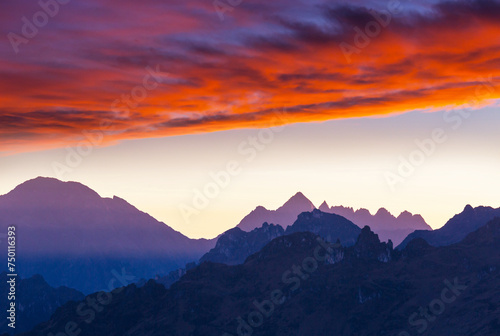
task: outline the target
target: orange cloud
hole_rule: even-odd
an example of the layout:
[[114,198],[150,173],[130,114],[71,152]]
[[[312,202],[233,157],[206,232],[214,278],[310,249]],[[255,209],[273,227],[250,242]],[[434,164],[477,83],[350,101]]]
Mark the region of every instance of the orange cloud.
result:
[[[47,31],[50,41],[39,38],[30,42],[24,55],[17,57],[8,56],[0,69],[0,124],[1,152],[5,153],[56,147],[75,143],[84,137],[83,131],[105,133],[104,144],[129,139],[166,136],[252,127],[267,127],[278,119],[285,123],[322,121],[333,119],[384,115],[418,109],[433,109],[499,98],[500,92],[495,86],[500,77],[500,24],[496,18],[500,15],[500,2],[476,0],[452,3],[445,2],[432,5],[431,10],[404,10],[398,14],[394,13],[386,27],[379,24],[380,32],[367,30],[377,22],[369,8],[361,6],[317,6],[307,19],[299,15],[280,16],[278,3],[273,4],[275,12],[263,22],[257,7],[265,5],[235,8],[227,22],[218,22],[218,16],[205,6],[188,8],[176,2],[177,7],[166,9],[137,6],[145,26],[125,22],[128,13],[119,10],[120,15],[109,23],[103,18],[86,18],[101,28],[87,29],[88,22],[73,22],[69,20],[78,8],[69,8],[62,28],[54,27]],[[113,128],[101,129],[102,120],[112,122]],[[169,13],[170,23],[161,20],[162,10]],[[342,45],[352,48],[347,58]],[[388,9],[381,5],[379,13]],[[2,56],[10,51],[2,50]]]

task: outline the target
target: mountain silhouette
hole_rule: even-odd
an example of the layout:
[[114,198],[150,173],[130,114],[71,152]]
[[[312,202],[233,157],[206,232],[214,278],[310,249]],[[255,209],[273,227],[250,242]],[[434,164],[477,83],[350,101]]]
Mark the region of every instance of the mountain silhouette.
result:
[[[396,245],[400,244],[409,234],[416,230],[432,230],[431,228],[420,215],[414,215],[407,211],[403,211],[398,217],[393,216],[384,208],[380,208],[374,216],[366,209],[361,209],[355,210],[349,207],[337,206],[330,207],[325,200],[318,209],[326,213],[333,213],[344,217],[355,224],[360,228],[368,226],[377,233],[382,241],[388,241],[389,239]],[[243,218],[237,226],[244,231],[250,231],[261,226],[265,222],[281,225],[284,229],[294,223],[298,215],[304,212],[309,212],[315,209],[315,205],[300,192],[291,198],[282,206],[275,210],[269,210],[260,205],[249,214]]]
[[363,208],[356,210],[350,207],[336,206],[328,207],[326,201],[318,208],[324,212],[338,214],[348,219],[360,227],[368,226],[379,235],[382,241],[388,241],[389,239],[396,245],[400,244],[409,234],[416,230],[432,230],[431,228],[420,215],[414,215],[407,211],[404,211],[396,217],[392,215],[389,211],[384,208],[380,208],[373,216],[369,210]]
[[421,238],[425,240],[432,246],[439,246],[450,245],[460,241],[472,232],[483,226],[495,217],[500,217],[500,208],[484,207],[482,206],[474,208],[470,205],[467,205],[461,213],[454,216],[441,228],[433,231],[423,230],[418,230],[408,235],[398,247],[398,249],[402,249],[411,241],[417,238]]
[[114,278],[113,272],[121,273],[123,269],[137,278],[150,278],[159,273],[166,273],[197,259],[214,246],[215,240],[192,240],[145,213],[140,211],[121,198],[102,198],[94,191],[80,183],[72,182],[63,182],[56,179],[40,177],[23,183],[7,194],[0,197],[0,230],[7,233],[7,227],[14,225],[19,241],[17,251],[19,262],[19,272],[26,277],[41,273],[51,286],[67,286],[87,293],[108,288],[108,283]]
[[200,263],[207,261],[218,263],[222,263],[230,265],[242,264],[248,256],[258,251],[273,239],[283,235],[284,231],[280,225],[269,224],[265,222],[262,227],[254,229],[250,232],[246,232],[237,227],[229,230],[222,234],[218,239],[215,247],[204,255],[200,260]]
[[286,231],[279,225],[264,223],[262,227],[254,229],[250,232],[243,231],[237,227],[227,231],[220,236],[215,247],[200,259],[200,263],[207,261],[218,263],[223,263],[229,265],[234,265],[243,263],[247,257],[256,252],[275,238],[297,232],[311,232],[332,243],[338,240],[346,246],[351,246],[355,243],[361,229],[351,222],[340,216],[333,214],[327,214],[316,209],[311,212],[305,212],[299,215],[293,225],[287,227]]
[[[24,279],[16,278],[16,297],[15,301],[18,309],[17,312],[15,328],[16,333],[25,332],[29,331],[36,325],[49,319],[56,309],[69,301],[80,301],[84,299],[85,295],[73,289],[63,287],[53,288],[46,283],[42,276],[36,275],[30,278]],[[10,279],[5,271],[0,274],[0,288],[1,292],[6,294],[0,297],[0,304],[4,311],[8,310],[9,302],[7,296],[10,285],[6,282]],[[8,326],[9,320],[5,318],[0,320],[0,333],[9,333],[14,330]]]
[[345,246],[350,246],[354,244],[361,231],[361,229],[352,222],[341,216],[334,214],[325,213],[316,209],[311,212],[305,212],[300,214],[294,224],[286,229],[285,234],[291,234],[297,232],[311,232],[321,237],[327,241],[333,243],[338,241]]
[[[283,336],[316,335],[404,335],[423,334],[431,336],[452,335],[473,335],[496,336],[499,330],[500,264],[500,218],[484,226],[461,242],[451,246],[433,247],[421,240],[415,240],[400,252],[393,250],[390,244],[382,243],[369,228],[363,228],[355,244],[350,247],[326,243],[310,232],[300,232],[276,238],[258,252],[248,257],[244,264],[235,266],[206,262],[189,271],[168,289],[152,281],[139,288],[132,284],[114,295],[112,302],[96,315],[92,323],[85,323],[85,318],[76,314],[78,303],[67,303],[49,319],[24,336],[42,336],[62,330],[69,321],[75,321],[83,334],[96,336],[109,335],[149,336],[170,335],[214,336],[227,335]],[[417,253],[420,248],[424,253]]]
[[288,226],[293,224],[299,214],[303,212],[312,211],[316,206],[300,192],[299,192],[292,197],[282,206],[275,210],[269,210],[261,206],[259,206],[249,214],[243,218],[237,227],[244,231],[250,231],[261,226],[264,222],[273,223],[281,226],[285,229]]

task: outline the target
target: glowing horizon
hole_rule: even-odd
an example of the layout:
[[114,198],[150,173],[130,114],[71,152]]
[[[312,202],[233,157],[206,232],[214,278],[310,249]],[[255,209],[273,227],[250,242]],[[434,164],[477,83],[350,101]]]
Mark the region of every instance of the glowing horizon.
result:
[[[445,122],[446,111],[431,113],[419,111],[385,118],[363,118],[339,120],[316,124],[308,123],[290,125],[270,131],[273,135],[267,143],[257,142],[262,148],[252,153],[249,138],[259,138],[260,130],[236,130],[195,135],[126,141],[112,146],[94,148],[88,156],[82,156],[80,163],[59,177],[53,163],[66,164],[69,153],[74,153],[78,148],[60,149],[13,155],[1,158],[0,194],[5,194],[22,182],[38,176],[45,176],[84,183],[104,197],[118,196],[182,233],[193,238],[212,238],[237,225],[242,218],[259,205],[275,210],[299,190],[318,207],[325,199],[329,205],[341,205],[356,208],[366,208],[373,213],[382,206],[395,215],[405,210],[421,215],[432,228],[438,228],[467,205],[500,207],[500,199],[496,190],[500,189],[500,156],[498,151],[500,115],[493,107],[474,110],[458,129],[453,129],[454,123]],[[447,137],[446,142],[437,144],[435,149],[414,172],[395,185],[393,190],[385,177],[388,172],[396,174],[402,158],[409,159],[412,153],[421,151],[415,142],[430,139],[436,127],[443,128]],[[212,175],[227,170],[228,162],[237,162],[241,171],[231,178],[231,182],[211,199],[208,205],[185,221],[180,210],[181,205],[191,206],[196,190],[202,190],[213,181]]]

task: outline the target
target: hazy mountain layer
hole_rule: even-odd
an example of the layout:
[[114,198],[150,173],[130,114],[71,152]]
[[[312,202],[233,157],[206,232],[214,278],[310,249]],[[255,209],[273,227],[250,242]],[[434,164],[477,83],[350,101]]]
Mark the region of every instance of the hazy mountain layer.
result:
[[489,221],[496,217],[500,217],[500,208],[495,209],[491,207],[479,207],[473,208],[468,204],[464,209],[462,213],[456,215],[452,218],[441,228],[433,231],[423,230],[419,230],[412,233],[402,242],[398,248],[403,248],[412,240],[416,238],[424,238],[430,245],[439,246],[449,245],[460,241],[470,233],[485,225]]
[[[383,208],[379,209],[376,214],[372,215],[367,209],[354,210],[353,208],[338,206],[329,207],[325,200],[318,209],[327,213],[333,213],[344,217],[361,228],[365,226],[370,226],[373,231],[377,233],[382,241],[388,241],[390,238],[396,246],[403,241],[407,235],[416,230],[432,230],[431,228],[420,215],[414,215],[407,211],[402,212],[397,218]],[[280,225],[285,229],[296,221],[299,214],[312,211],[316,206],[300,192],[291,198],[282,206],[275,210],[269,210],[260,206],[244,217],[237,227],[248,232],[256,228],[261,227],[264,222],[272,223]]]
[[82,184],[73,182],[64,182],[49,178],[39,178],[23,183],[7,194],[0,197],[0,232],[7,232],[7,227],[15,225],[18,239],[17,251],[19,263],[19,273],[26,277],[35,274],[42,274],[49,284],[56,286],[63,285],[81,290],[87,293],[103,289],[109,290],[108,284],[115,278],[114,273],[121,273],[123,269],[136,278],[152,278],[158,273],[166,273],[200,257],[215,245],[215,240],[193,240],[174,230],[119,198],[102,198],[95,192]]
[[328,213],[334,213],[343,216],[361,227],[368,225],[377,233],[382,241],[388,241],[390,238],[395,245],[400,244],[406,237],[409,234],[416,230],[433,230],[420,215],[414,215],[407,211],[405,211],[396,217],[384,208],[380,208],[373,216],[368,209],[361,209],[355,210],[351,207],[335,206],[329,207],[325,200],[319,208],[321,210]]
[[379,242],[379,238],[367,228],[363,229],[355,245],[347,248],[326,243],[310,232],[298,233],[276,238],[257,253],[248,258],[243,265],[233,266],[209,263],[204,263],[190,271],[168,290],[152,281],[140,288],[133,285],[113,294],[108,303],[100,305],[100,312],[81,316],[77,313],[79,303],[69,303],[55,313],[51,320],[38,326],[24,336],[40,336],[63,330],[70,320],[83,335],[119,335],[142,336],[179,335],[205,336],[238,335],[288,335],[360,335],[471,335],[496,336],[500,330],[500,254],[500,220],[496,220],[469,235],[463,242],[447,247],[432,247],[421,239],[414,240],[401,252],[393,250],[390,245]]
[[6,312],[9,308],[10,302],[16,301],[16,312],[15,329],[10,328],[8,324],[12,322],[4,317],[0,321],[0,333],[18,333],[28,331],[41,322],[48,320],[57,308],[69,301],[80,301],[85,298],[84,294],[70,288],[65,287],[51,288],[45,281],[42,276],[37,275],[27,279],[23,279],[17,278],[15,288],[15,300],[9,301],[7,295],[10,289],[10,285],[7,281],[12,279],[8,277],[6,272],[0,273],[0,290],[3,295],[0,296],[0,305],[2,312]]

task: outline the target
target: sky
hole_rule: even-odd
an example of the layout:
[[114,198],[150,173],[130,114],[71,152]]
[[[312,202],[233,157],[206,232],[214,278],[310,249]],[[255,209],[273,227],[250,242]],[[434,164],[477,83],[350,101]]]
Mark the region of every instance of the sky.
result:
[[325,1],[321,0],[233,1],[145,1],[4,0],[0,5],[0,194],[6,193],[23,181],[41,175],[82,182],[105,196],[117,195],[190,237],[213,237],[236,224],[258,204],[274,209],[300,190],[318,206],[325,198],[330,204],[369,208],[372,212],[383,206],[395,214],[405,210],[422,214],[431,226],[438,228],[467,204],[499,206],[499,149],[500,47],[500,2],[481,0],[459,1]]

